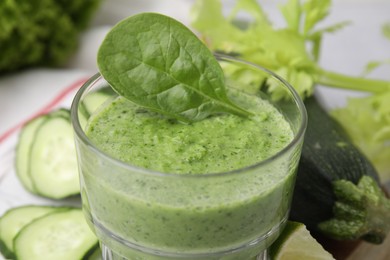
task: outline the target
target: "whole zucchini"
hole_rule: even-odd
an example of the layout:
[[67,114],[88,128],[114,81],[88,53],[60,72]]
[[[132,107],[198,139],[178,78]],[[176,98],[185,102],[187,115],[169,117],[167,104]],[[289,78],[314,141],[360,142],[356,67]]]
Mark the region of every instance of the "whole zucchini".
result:
[[303,145],[301,158],[298,169],[297,179],[291,207],[290,219],[296,221],[304,223],[310,231],[316,231],[334,239],[345,240],[363,239],[373,243],[382,243],[390,228],[390,201],[381,189],[378,174],[367,158],[353,144],[339,123],[329,116],[313,96],[306,99],[305,103],[308,115],[308,124]]

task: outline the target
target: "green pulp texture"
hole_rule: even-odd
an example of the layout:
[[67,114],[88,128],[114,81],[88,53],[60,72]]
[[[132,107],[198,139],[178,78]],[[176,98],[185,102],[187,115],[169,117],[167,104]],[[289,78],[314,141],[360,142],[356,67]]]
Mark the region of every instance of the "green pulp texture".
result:
[[91,140],[102,150],[120,160],[136,166],[167,173],[190,173],[195,174],[225,172],[242,168],[258,163],[280,151],[292,138],[291,130],[288,124],[276,110],[266,103],[255,102],[261,112],[250,118],[241,117],[229,114],[210,117],[204,120],[190,124],[184,124],[147,111],[120,97],[108,107],[100,112],[91,122],[87,133]]
[[[270,104],[257,98],[249,98],[238,95],[234,97],[235,101],[244,103],[256,116],[248,118],[225,114],[211,117],[192,124],[184,124],[145,110],[120,97],[100,109],[89,122],[87,128],[87,135],[97,147],[113,157],[138,167],[127,168],[120,165],[109,163],[92,152],[81,159],[82,181],[82,194],[85,209],[90,216],[92,225],[98,223],[111,232],[133,244],[164,252],[185,253],[212,253],[237,248],[257,239],[276,227],[286,219],[295,175],[296,157],[292,154],[295,150],[283,154],[263,165],[251,167],[280,151],[291,141],[293,135],[290,126],[280,113]],[[97,227],[97,233],[103,241],[118,252],[132,259],[137,253],[132,253],[112,242],[111,236]],[[256,250],[246,249],[227,259],[248,259],[267,247],[268,239],[264,239]],[[174,174],[167,175],[143,172],[142,168]],[[209,174],[237,170],[238,172],[227,174]],[[135,259],[166,259],[144,256]]]

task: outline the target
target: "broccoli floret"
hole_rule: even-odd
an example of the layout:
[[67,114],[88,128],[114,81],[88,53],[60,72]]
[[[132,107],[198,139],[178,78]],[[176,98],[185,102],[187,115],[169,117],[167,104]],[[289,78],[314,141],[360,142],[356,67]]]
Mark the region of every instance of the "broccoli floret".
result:
[[86,28],[91,17],[99,5],[102,0],[0,0],[0,73],[9,72],[28,67],[37,66],[58,66],[63,65],[77,48],[78,44],[78,38],[80,31]]

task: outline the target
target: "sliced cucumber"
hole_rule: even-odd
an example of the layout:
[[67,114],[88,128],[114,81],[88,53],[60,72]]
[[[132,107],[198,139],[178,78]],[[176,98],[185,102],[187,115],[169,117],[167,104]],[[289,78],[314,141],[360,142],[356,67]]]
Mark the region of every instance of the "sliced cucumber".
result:
[[70,111],[69,109],[61,108],[57,110],[55,110],[53,111],[48,114],[51,117],[62,117],[67,120],[70,121]]
[[84,99],[81,103],[79,108],[79,112],[78,114],[81,127],[83,128],[85,127],[90,116],[103,104],[109,99],[116,95],[115,94],[115,93],[110,86],[91,93],[87,96]]
[[10,209],[0,218],[0,252],[7,258],[14,258],[13,240],[20,230],[26,225],[35,219],[55,211],[64,210],[64,208],[58,207],[28,205]]
[[25,125],[22,129],[19,136],[19,140],[16,148],[15,167],[16,173],[23,186],[29,191],[35,193],[35,189],[33,185],[29,171],[29,166],[31,151],[31,146],[33,142],[36,132],[39,127],[48,117],[46,114],[45,116],[41,116],[34,119]]
[[99,107],[114,95],[114,91],[110,87],[108,88],[103,88],[97,91],[91,93],[87,96],[84,99],[81,104],[80,109],[80,110],[84,117],[88,119]]
[[30,260],[53,259],[60,260],[81,259],[97,246],[98,241],[96,237],[89,227],[85,219],[81,209],[75,208],[64,211],[59,211],[48,214],[34,220],[25,226],[18,234],[14,240],[15,255],[18,260]]
[[51,116],[38,126],[35,132],[34,140],[31,145],[31,150],[29,166],[29,171],[35,193],[45,197],[59,199],[80,193],[77,161],[72,129],[69,117],[63,116],[64,111],[60,114],[51,114]]
[[79,184],[77,162],[74,144],[72,127],[70,121],[70,110],[62,108],[36,118],[31,121],[22,128],[17,146],[15,162],[17,176],[25,188],[32,193],[46,197],[55,199],[59,199],[71,196],[79,193]]

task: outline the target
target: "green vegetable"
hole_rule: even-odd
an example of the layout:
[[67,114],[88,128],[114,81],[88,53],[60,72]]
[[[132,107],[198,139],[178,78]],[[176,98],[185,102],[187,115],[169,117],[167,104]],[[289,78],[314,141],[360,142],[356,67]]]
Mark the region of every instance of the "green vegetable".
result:
[[71,54],[76,50],[80,31],[86,28],[91,17],[101,1],[102,0],[2,0],[0,3],[0,47],[1,52],[0,67],[0,74],[11,71],[33,66],[57,66],[62,65],[69,59]]
[[[366,67],[365,73],[367,74],[369,73],[378,67],[385,64],[390,64],[390,59],[386,59],[388,60],[384,60],[378,61],[379,60],[369,62]],[[390,22],[385,24],[382,27],[382,31],[384,36],[390,40]]]
[[[389,164],[390,152],[390,90],[360,98],[349,98],[346,107],[342,108],[338,108],[331,111],[332,116],[343,125],[348,134],[353,140],[353,141],[368,157],[372,161],[379,172],[383,181],[390,181],[390,168]],[[386,64],[390,64],[390,60],[376,61],[370,62],[367,66],[366,73],[370,72],[379,66]],[[390,40],[390,23],[383,26],[383,34]]]
[[368,159],[354,146],[341,126],[323,110],[314,97],[309,97],[305,102],[308,114],[308,123],[300,161],[290,214],[291,220],[302,222],[312,231],[318,231],[333,238],[343,240],[352,240],[361,238],[373,243],[381,243],[390,230],[390,201],[380,188],[379,179],[376,171]]
[[80,107],[81,115],[87,120],[98,108],[100,106],[104,103],[109,99],[113,98],[113,97],[115,93],[108,85],[107,87],[99,89],[99,90],[89,94],[89,95],[84,98],[82,104],[81,102]]
[[346,107],[332,110],[331,114],[336,120],[342,124],[348,134],[353,140],[353,141],[367,156],[374,164],[380,174],[383,181],[390,180],[390,169],[389,165],[390,151],[390,91],[362,98],[351,98],[349,99]]
[[27,205],[9,209],[3,215],[0,219],[0,252],[8,259],[13,259],[15,258],[13,245],[13,241],[22,228],[33,220],[55,211],[61,210],[65,210],[65,208],[59,207],[42,206],[32,205]]
[[[363,78],[351,77],[325,70],[317,64],[322,37],[325,33],[337,31],[349,23],[344,22],[320,29],[316,29],[317,24],[328,16],[331,0],[310,0],[304,1],[290,0],[280,7],[281,11],[286,22],[286,28],[274,28],[256,0],[239,0],[228,17],[223,16],[221,0],[198,0],[192,11],[193,17],[192,25],[199,31],[212,50],[230,53],[235,53],[245,60],[253,62],[272,70],[280,75],[293,85],[303,98],[311,95],[315,84],[358,90],[362,90],[377,93],[390,89],[390,82],[379,80],[371,80]],[[250,16],[244,26],[237,26],[238,15],[243,11]]]
[[[349,22],[341,22],[324,28],[320,28],[320,22],[326,18],[330,11],[331,0],[287,0],[280,8],[285,21],[285,27],[277,28],[271,23],[256,0],[238,0],[228,16],[224,15],[221,0],[198,0],[192,10],[192,26],[200,32],[201,36],[212,50],[227,53],[233,53],[246,60],[270,69],[285,79],[295,88],[303,99],[313,94],[314,86],[318,84],[326,86],[366,92],[386,96],[390,91],[390,81],[348,76],[322,68],[318,63],[321,46],[321,41],[324,34],[334,32],[344,27]],[[368,138],[361,138],[362,136],[351,134],[354,143],[358,145],[373,161],[384,179],[390,179],[390,167],[388,158],[390,153],[389,139],[383,140],[371,138],[378,135],[383,136],[383,133],[388,131],[389,119],[388,109],[384,109],[387,105],[371,100],[358,105],[349,106],[344,116],[340,116],[339,122],[351,132],[357,129],[370,133]],[[366,121],[367,113],[362,117],[357,113],[349,119],[345,119],[358,107],[362,110],[375,110],[371,115],[371,119]],[[246,79],[256,86],[260,85],[259,78]],[[383,30],[385,35],[390,35],[390,26],[386,25]],[[274,99],[282,99],[284,94],[275,92]],[[370,70],[383,63],[374,62],[370,66]],[[364,103],[378,104],[370,107],[363,107]],[[243,13],[247,15],[244,20],[240,19]],[[378,111],[376,106],[383,107]],[[381,128],[376,128],[379,124]]]
[[[320,69],[316,64],[317,53],[321,37],[324,32],[335,30],[345,24],[340,24],[318,31],[313,30],[314,25],[324,17],[328,1],[321,1],[319,7],[314,10],[309,9],[310,0],[304,7],[295,0],[289,1],[282,8],[285,19],[288,24],[286,28],[278,29],[274,28],[256,0],[238,0],[230,15],[226,17],[223,14],[221,0],[198,0],[192,11],[194,18],[192,24],[202,35],[212,50],[230,53],[235,53],[245,60],[255,63],[272,70],[291,83],[302,97],[310,96],[313,91],[313,86],[320,76]],[[243,12],[247,13],[249,17],[244,26],[238,26],[235,21],[239,20],[238,15]],[[307,41],[314,46],[309,52],[307,49]],[[258,84],[254,78],[254,84]]]
[[38,195],[54,199],[60,199],[81,193],[80,192],[78,170],[72,129],[70,121],[70,111],[66,109],[60,109],[35,118],[22,128],[16,150],[15,160],[16,162],[16,172],[19,179],[25,188],[32,193]]
[[31,178],[29,169],[31,154],[31,146],[34,140],[36,132],[39,127],[47,118],[46,116],[40,116],[30,121],[23,126],[19,135],[16,149],[15,158],[15,169],[16,175],[25,189],[29,191],[34,193],[35,189]]
[[65,260],[76,259],[88,259],[91,253],[95,251],[98,246],[98,242],[97,238],[88,225],[86,221],[83,213],[80,208],[69,208],[62,210],[58,210],[33,220],[23,227],[18,233],[13,242],[16,259],[20,260],[51,259]]
[[201,41],[185,26],[171,18],[159,14],[149,13],[144,13],[127,18],[116,25],[107,35],[99,49],[98,56],[98,66],[102,75],[118,93],[139,105],[185,122],[201,120],[214,113],[227,112],[246,116],[250,113],[238,107],[229,100],[226,94],[223,71],[215,57]]
[[319,229],[327,235],[341,240],[362,238],[367,241],[378,244],[382,243],[390,229],[390,200],[386,197],[376,181],[368,176],[363,176],[356,185],[349,181],[343,180],[338,180],[333,183],[333,189],[337,199],[333,209],[334,215],[332,219],[319,223]]

